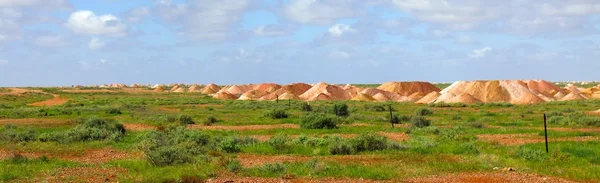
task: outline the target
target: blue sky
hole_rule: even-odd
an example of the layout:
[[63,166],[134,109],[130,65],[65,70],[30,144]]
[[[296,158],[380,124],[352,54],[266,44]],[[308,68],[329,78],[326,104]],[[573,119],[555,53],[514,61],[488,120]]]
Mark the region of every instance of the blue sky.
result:
[[413,81],[450,82],[458,80],[499,79],[543,79],[555,81],[598,80],[600,65],[600,2],[593,0],[513,0],[499,1],[477,0],[293,0],[222,0],[0,0],[0,86],[43,86],[115,83],[212,83],[227,84],[273,82],[284,84],[294,82],[365,83],[378,83],[388,81]]

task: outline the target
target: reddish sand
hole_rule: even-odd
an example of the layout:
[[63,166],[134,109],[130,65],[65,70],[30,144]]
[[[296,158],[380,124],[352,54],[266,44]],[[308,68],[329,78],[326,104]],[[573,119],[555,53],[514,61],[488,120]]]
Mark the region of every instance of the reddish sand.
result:
[[430,93],[434,91],[439,91],[441,90],[432,84],[427,82],[387,82],[376,88],[378,89],[394,93],[396,93],[402,96],[408,96],[412,94],[417,92],[426,93]]
[[300,97],[300,98],[308,101],[323,100],[350,100],[351,98],[350,93],[339,87],[334,85],[327,84],[322,82],[315,85],[307,91],[298,97]]

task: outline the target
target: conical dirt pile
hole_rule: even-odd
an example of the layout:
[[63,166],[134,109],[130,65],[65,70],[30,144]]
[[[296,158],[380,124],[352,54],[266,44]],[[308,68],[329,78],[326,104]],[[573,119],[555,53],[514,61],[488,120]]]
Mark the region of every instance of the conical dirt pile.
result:
[[277,96],[280,96],[286,93],[290,93],[297,97],[301,95],[311,88],[312,86],[309,85],[304,83],[294,83],[292,84],[283,86],[274,92],[271,93],[262,97],[261,96],[261,100],[276,100]]
[[394,93],[396,93],[402,96],[408,96],[416,92],[426,93],[430,93],[434,91],[439,91],[441,90],[432,84],[427,82],[388,82],[383,84],[376,88],[378,89]]
[[427,104],[435,102],[435,101],[441,94],[439,92],[433,91],[435,92],[432,92],[428,94],[419,100],[414,103],[421,104]]
[[[351,98],[350,93],[337,86],[328,84],[323,82],[322,82],[315,85],[307,91],[298,97],[302,98],[300,99],[309,100],[324,100],[325,98],[329,98],[329,100],[350,100]],[[324,95],[328,97],[326,97],[322,96]]]
[[212,83],[208,85],[202,89],[201,93],[204,94],[214,94],[218,92],[218,91],[222,89],[221,88],[215,84]]

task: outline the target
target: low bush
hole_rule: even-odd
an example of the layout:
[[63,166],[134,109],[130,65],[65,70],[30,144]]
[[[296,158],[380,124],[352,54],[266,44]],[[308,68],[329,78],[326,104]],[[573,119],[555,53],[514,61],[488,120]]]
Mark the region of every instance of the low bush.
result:
[[386,137],[372,134],[361,134],[361,135],[351,140],[352,144],[353,147],[356,152],[369,151],[375,151],[387,149],[388,141]]
[[269,163],[262,165],[259,169],[259,170],[273,174],[281,174],[285,172],[285,166],[281,163]]
[[224,138],[226,139],[222,139],[218,144],[218,148],[223,151],[225,152],[232,153],[236,153],[241,151],[237,140],[233,138]]
[[444,108],[447,107],[467,107],[467,105],[463,103],[450,103],[441,102],[437,103],[431,103],[427,105],[430,107]]
[[229,172],[236,173],[241,171],[243,167],[242,166],[240,162],[241,161],[235,160],[231,160],[233,161],[228,161],[226,166],[229,171]]
[[472,122],[471,121],[470,126],[474,128],[478,128],[480,129],[485,127],[484,123],[480,121],[474,121],[476,122]]
[[423,116],[430,115],[434,113],[431,109],[425,108],[420,108],[415,111],[416,116]]
[[309,103],[303,102],[305,103],[301,103],[300,110],[302,111],[309,112],[313,111],[312,107]]
[[182,124],[186,125],[187,124],[195,124],[195,122],[194,122],[192,117],[187,115],[181,115],[179,118],[179,122]]
[[331,143],[328,148],[329,153],[333,155],[346,155],[355,154],[356,152],[352,146],[349,142],[341,141],[342,142]]
[[0,131],[0,140],[4,141],[13,142],[24,142],[35,141],[36,139],[37,133],[34,131],[30,129],[24,130],[20,130],[14,125],[7,125],[2,129]]
[[288,115],[285,110],[278,109],[274,109],[267,112],[266,112],[264,116],[269,117],[273,119],[277,119],[288,118]]
[[431,121],[422,116],[413,116],[411,119],[411,123],[413,127],[423,128],[424,127],[430,126]]
[[332,129],[337,128],[337,124],[341,121],[335,116],[329,115],[328,114],[318,113],[313,112],[302,116],[300,119],[300,126],[301,128],[312,129]]
[[571,125],[590,126],[600,126],[600,117],[592,116],[588,116],[586,115],[582,112],[573,112],[565,115],[554,115],[548,118],[548,123],[558,125]]
[[213,124],[218,122],[218,119],[217,118],[213,116],[211,116],[207,117],[203,122],[203,125],[208,126],[212,125]]
[[520,148],[519,148],[516,154],[517,156],[526,160],[533,161],[544,161],[548,158],[543,150],[528,148],[530,147],[522,147]]
[[110,119],[90,118],[81,124],[65,132],[58,132],[50,134],[42,134],[39,139],[42,141],[55,141],[63,143],[75,142],[92,141],[101,140],[118,141],[124,136],[126,131],[123,124],[119,123],[114,120]]
[[267,142],[270,146],[279,151],[286,149],[289,147],[287,143],[289,140],[289,138],[287,136],[283,135],[274,135],[276,136],[272,136]]
[[344,117],[349,116],[348,105],[344,103],[335,103],[332,107],[332,112],[337,116],[342,116]]
[[106,113],[110,115],[118,115],[122,114],[121,110],[118,108],[110,108],[106,110]]
[[194,156],[202,154],[211,151],[217,150],[210,136],[201,133],[197,131],[188,130],[182,126],[169,126],[164,132],[158,131],[153,131],[142,137],[142,141],[138,144],[138,148],[143,151],[147,160],[152,164],[156,166],[164,166],[194,162]]

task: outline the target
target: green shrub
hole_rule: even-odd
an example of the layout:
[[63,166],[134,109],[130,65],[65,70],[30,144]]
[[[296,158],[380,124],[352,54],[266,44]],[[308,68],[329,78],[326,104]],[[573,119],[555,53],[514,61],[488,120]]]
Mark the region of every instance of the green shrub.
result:
[[274,174],[281,174],[285,172],[285,166],[283,164],[279,163],[275,163],[271,164],[272,163],[268,163],[266,164],[265,164],[259,168],[262,171]]
[[309,112],[313,111],[312,106],[308,103],[301,103],[301,106],[300,107],[301,111]]
[[337,116],[344,116],[344,117],[349,115],[348,106],[347,104],[343,103],[335,103],[332,107],[332,112]]
[[223,151],[230,153],[236,153],[241,151],[237,141],[233,138],[225,138],[218,143],[218,148]]
[[546,153],[542,150],[536,149],[532,149],[528,147],[520,147],[516,154],[517,156],[526,160],[533,161],[545,161],[547,158]]
[[355,153],[354,149],[350,143],[348,142],[343,141],[339,141],[337,142],[332,143],[328,146],[328,150],[330,154],[335,155],[348,155],[353,154]]
[[551,112],[546,115],[547,118],[550,118],[556,116],[563,116],[562,112],[554,111]]
[[156,166],[164,166],[194,162],[194,156],[206,153],[207,152],[217,150],[213,144],[214,141],[207,135],[203,134],[198,131],[187,130],[184,126],[170,126],[163,131],[153,131],[140,138],[143,140],[138,144],[138,148],[143,152],[147,160],[152,164]]
[[410,116],[403,115],[401,116],[397,115],[393,115],[393,117],[392,117],[390,122],[394,124],[401,124],[402,122],[406,122],[410,121]]
[[480,129],[485,127],[483,126],[485,126],[483,122],[479,121],[474,121],[476,122],[471,122],[470,126],[474,128],[478,128]]
[[125,130],[124,125],[115,121],[111,119],[89,118],[84,123],[77,126],[65,132],[59,132],[51,134],[45,134],[41,136],[45,137],[39,140],[46,141],[56,141],[64,143],[73,142],[91,141],[100,140],[104,140],[117,141],[121,139],[125,134]]
[[285,110],[278,109],[274,109],[274,110],[269,111],[263,116],[269,117],[273,119],[277,119],[288,118],[288,115]]
[[187,115],[181,115],[179,118],[180,123],[185,125],[186,124],[195,124],[195,122],[194,122],[192,117]]
[[436,107],[440,108],[451,107],[466,107],[467,105],[463,103],[450,103],[440,102],[438,103],[431,103],[427,105],[430,107]]
[[293,142],[291,143],[299,145],[310,146],[312,147],[325,145],[327,142],[327,140],[323,138],[317,137],[309,137],[305,135],[301,135],[291,141]]
[[118,108],[111,108],[107,109],[106,113],[110,115],[118,115],[122,114],[121,110]]
[[36,132],[30,129],[25,130],[23,131],[18,129],[15,125],[9,125],[11,124],[4,126],[4,129],[0,130],[0,140],[2,141],[15,142],[25,142],[34,141],[38,138],[36,138],[37,134]]
[[387,148],[388,141],[386,137],[372,134],[361,134],[361,135],[351,140],[354,151],[358,152],[367,151],[374,151],[383,150]]
[[460,114],[456,114],[452,116],[451,120],[461,120],[462,118]]
[[208,126],[209,126],[219,121],[218,120],[217,118],[213,116],[209,116],[208,118],[203,121],[203,125]]
[[242,166],[240,162],[241,161],[235,160],[231,161],[228,161],[227,166],[227,170],[228,168],[229,172],[236,173],[241,171],[243,167]]
[[337,124],[340,120],[335,116],[329,115],[321,113],[314,113],[314,112],[302,116],[300,119],[300,126],[301,128],[312,129],[332,129],[337,128]]
[[424,116],[433,114],[433,111],[427,108],[420,108],[416,110],[415,113],[418,116]]
[[425,127],[430,126],[431,121],[422,116],[413,116],[411,119],[412,126],[415,127],[421,128]]
[[279,151],[283,150],[287,148],[288,148],[287,141],[288,143],[289,139],[287,136],[283,135],[274,135],[276,136],[272,136],[267,142],[270,146]]

